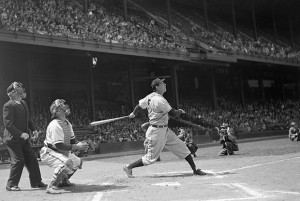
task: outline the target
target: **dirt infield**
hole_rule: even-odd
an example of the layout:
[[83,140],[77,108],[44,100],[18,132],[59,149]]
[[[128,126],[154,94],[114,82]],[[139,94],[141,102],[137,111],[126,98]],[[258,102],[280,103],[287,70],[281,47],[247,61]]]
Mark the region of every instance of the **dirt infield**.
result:
[[[220,157],[216,156],[221,146],[199,148],[195,161],[198,167],[211,174],[208,176],[193,176],[188,164],[184,160],[180,160],[170,152],[163,152],[161,156],[162,161],[150,166],[134,169],[133,173],[135,178],[128,179],[122,170],[123,165],[137,159],[142,155],[130,155],[118,157],[93,156],[85,158],[83,169],[76,172],[71,181],[76,183],[76,186],[67,188],[61,190],[62,194],[58,195],[47,195],[44,190],[31,189],[29,185],[28,174],[26,170],[23,171],[23,175],[19,185],[22,190],[21,192],[6,192],[5,186],[9,169],[9,164],[0,164],[0,200],[10,201],[25,200],[38,201],[42,200],[95,201],[99,201],[110,200],[114,201],[125,200],[139,200],[144,201],[157,200],[192,201],[196,200],[209,201],[270,200],[279,201],[277,200],[300,201],[300,175],[299,171],[300,163],[300,142],[291,142],[287,139],[272,139],[261,141],[253,141],[240,144],[240,151],[232,156]],[[54,170],[41,164],[41,170],[44,182],[49,182]]]

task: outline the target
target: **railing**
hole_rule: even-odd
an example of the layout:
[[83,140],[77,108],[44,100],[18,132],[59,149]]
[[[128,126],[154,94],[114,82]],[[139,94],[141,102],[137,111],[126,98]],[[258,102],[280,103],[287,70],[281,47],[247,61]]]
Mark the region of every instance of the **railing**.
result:
[[0,41],[17,43],[44,46],[71,49],[85,51],[99,52],[115,54],[120,54],[124,55],[146,57],[166,59],[172,60],[187,61],[191,59],[201,59],[203,55],[187,52],[182,52],[178,50],[172,50],[149,48],[145,48],[137,46],[129,46],[112,43],[105,42],[93,40],[83,39],[77,39],[66,37],[62,37],[49,35],[45,35],[32,33],[12,31],[0,29]]
[[[48,35],[37,34],[33,33],[12,31],[0,29],[0,41],[41,46],[53,47],[70,49],[84,51],[100,52],[114,54],[143,57],[158,58],[176,61],[189,61],[193,62],[206,60],[207,58],[208,50],[206,53],[194,52],[182,52],[178,50],[171,50],[150,48],[146,48],[135,46],[129,46],[93,40],[81,39],[76,39],[67,37],[63,37]],[[257,61],[265,63],[271,62],[270,63],[287,65],[294,66],[300,66],[300,62],[296,59],[286,58],[276,58],[267,56],[259,55],[234,54],[233,52],[218,51],[218,53],[223,53],[222,58],[215,59],[221,61],[223,57],[224,59],[224,55],[228,55],[228,57],[234,57],[243,60]],[[198,41],[188,40],[183,40],[177,43],[193,43]],[[216,55],[211,58],[219,57],[216,53]],[[232,62],[236,62],[235,58]],[[226,58],[224,61],[226,62]]]

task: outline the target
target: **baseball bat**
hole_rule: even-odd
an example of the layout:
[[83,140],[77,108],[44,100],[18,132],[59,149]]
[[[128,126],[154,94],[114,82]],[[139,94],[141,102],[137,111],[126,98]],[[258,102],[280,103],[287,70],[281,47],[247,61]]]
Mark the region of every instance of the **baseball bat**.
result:
[[180,118],[178,119],[179,118],[169,117],[172,119],[179,122],[192,126],[200,128],[203,128],[201,126],[190,121],[184,120]]
[[104,120],[96,121],[90,123],[90,125],[95,126],[104,124],[115,121],[127,118],[130,116],[123,116],[121,117],[113,118]]

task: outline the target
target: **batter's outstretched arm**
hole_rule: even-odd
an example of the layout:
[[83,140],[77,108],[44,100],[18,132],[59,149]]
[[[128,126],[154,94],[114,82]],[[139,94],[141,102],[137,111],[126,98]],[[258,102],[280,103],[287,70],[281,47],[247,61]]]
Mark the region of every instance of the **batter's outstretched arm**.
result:
[[181,118],[187,120],[188,120],[205,128],[208,128],[211,129],[216,127],[212,124],[211,124],[204,119],[202,118],[195,118],[185,113],[181,114],[183,115],[180,115]]
[[134,118],[138,113],[138,112],[142,110],[142,108],[138,105],[136,105],[132,113],[130,113],[129,118]]
[[171,117],[177,117],[184,113],[184,111],[180,109],[178,110],[172,108],[168,113]]

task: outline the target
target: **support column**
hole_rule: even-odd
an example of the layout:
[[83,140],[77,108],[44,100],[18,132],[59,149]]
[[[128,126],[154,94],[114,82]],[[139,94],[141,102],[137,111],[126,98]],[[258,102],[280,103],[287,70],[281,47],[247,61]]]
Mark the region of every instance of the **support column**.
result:
[[211,74],[211,82],[212,94],[213,108],[216,109],[217,107],[217,93],[216,89],[215,76],[215,69],[212,69]]
[[240,86],[241,100],[242,107],[244,108],[245,104],[244,89],[244,83],[243,76],[241,71],[239,71],[239,80]]
[[123,0],[123,4],[124,16],[125,21],[129,20],[128,19],[128,15],[127,4],[127,0]]
[[32,69],[37,63],[36,59],[35,58],[37,57],[33,57],[32,53],[28,53],[27,56],[27,74],[28,92],[27,96],[29,97],[29,104],[30,110],[33,116],[34,115],[35,115],[34,99],[32,79]]
[[233,34],[235,38],[237,37],[237,33],[236,20],[235,13],[234,0],[231,0],[232,13],[233,27]]
[[281,94],[281,98],[284,103],[285,99],[285,95],[284,80],[284,76],[286,75],[281,74],[280,77],[280,87],[281,91],[280,89]]
[[275,2],[273,0],[272,3],[272,15],[273,27],[275,39],[277,42],[278,38],[277,27],[276,23],[275,10],[275,4],[274,6]]
[[84,12],[87,12],[88,10],[88,2],[87,1],[89,0],[83,0],[83,6]]
[[96,115],[95,104],[94,89],[93,72],[93,67],[94,69],[92,61],[93,58],[91,57],[90,56],[88,61],[89,71],[89,80],[90,96],[90,102],[91,104],[90,108],[92,121],[95,121]]
[[129,73],[128,71],[129,75],[129,84],[130,88],[131,100],[132,110],[134,109],[135,105],[134,89],[134,85],[133,81],[134,79],[132,65],[132,61],[130,61],[129,66]]
[[208,31],[209,26],[208,28],[208,19],[207,4],[207,0],[203,0],[203,7],[204,17],[205,23],[205,27]]
[[175,108],[178,108],[179,106],[179,102],[178,87],[178,80],[177,73],[178,65],[175,65],[170,67],[171,69],[172,80],[173,90],[173,94],[174,104]]
[[300,90],[299,84],[300,86],[299,80],[300,82],[299,77],[299,73],[297,70],[294,74],[295,78],[295,98],[299,99],[299,88]]
[[171,17],[170,4],[170,0],[166,0],[167,11],[168,17],[168,27],[170,30],[172,26]]
[[293,48],[295,46],[294,37],[293,30],[292,15],[291,3],[288,4],[288,9],[289,23],[290,34],[291,40],[291,44]]
[[254,1],[256,0],[252,0],[251,2],[252,6],[252,16],[253,26],[254,40],[257,40],[258,36],[257,33],[256,18],[255,2]]
[[259,71],[259,82],[258,80],[259,84],[258,82],[259,86],[261,100],[264,105],[265,101],[265,95],[264,91],[263,78],[263,74],[261,68]]

